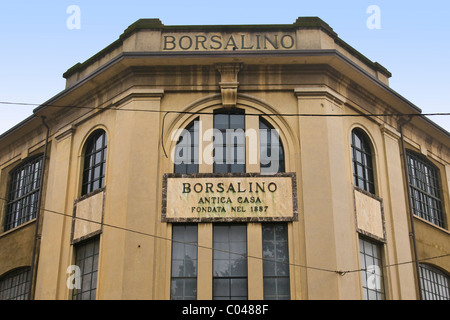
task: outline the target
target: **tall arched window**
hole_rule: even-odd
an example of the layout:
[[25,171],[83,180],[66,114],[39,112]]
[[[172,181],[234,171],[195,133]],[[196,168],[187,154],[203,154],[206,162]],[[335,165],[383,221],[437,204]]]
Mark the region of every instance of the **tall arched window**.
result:
[[279,132],[267,121],[260,116],[259,123],[260,149],[260,172],[263,174],[273,174],[281,172],[285,172],[285,162],[284,149],[281,140],[279,136]]
[[84,151],[84,165],[83,169],[82,192],[82,196],[98,189],[104,187],[105,181],[106,158],[107,146],[107,136],[104,130],[99,129],[93,132],[86,141]]
[[181,133],[175,149],[174,160],[174,173],[183,174],[193,174],[198,173],[199,168],[198,164],[199,154],[199,118],[197,118],[188,125]]
[[242,173],[246,172],[245,118],[245,114],[243,110],[239,109],[228,110],[226,109],[219,109],[214,112],[214,128],[215,132],[214,145],[214,173]]
[[[201,115],[187,125],[180,133],[173,153],[174,173],[179,174],[194,174],[199,172],[199,163],[210,164],[209,159],[202,162],[200,157],[211,151],[213,156],[212,172],[221,174],[234,173],[245,173],[248,169],[248,165],[253,165],[251,170],[257,170],[259,164],[260,174],[273,174],[285,172],[285,154],[278,130],[273,127],[265,118],[259,117],[256,122],[249,118],[255,115],[246,115],[244,109],[218,109],[213,112],[213,121],[211,129],[213,130],[213,141],[211,139],[209,129],[204,132],[200,132],[200,122],[204,120],[207,125],[211,125],[210,120]],[[259,131],[259,141],[257,139],[255,133]],[[251,162],[247,163],[247,154]],[[256,155],[258,148],[259,143],[259,154]],[[201,145],[205,150],[200,150]],[[210,150],[211,140],[213,144]]]
[[351,136],[351,146],[352,152],[353,170],[354,184],[358,187],[370,193],[375,194],[375,188],[373,168],[373,156],[372,147],[370,141],[365,132],[357,128],[352,131]]

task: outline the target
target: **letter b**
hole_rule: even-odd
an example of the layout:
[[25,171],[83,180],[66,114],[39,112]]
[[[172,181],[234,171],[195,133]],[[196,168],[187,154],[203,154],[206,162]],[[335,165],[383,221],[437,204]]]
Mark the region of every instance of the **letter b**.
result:
[[183,192],[181,193],[189,193],[191,192],[191,188],[190,183],[183,183]]
[[164,36],[164,46],[163,50],[171,50],[175,49],[176,45],[175,44],[175,37],[173,36]]

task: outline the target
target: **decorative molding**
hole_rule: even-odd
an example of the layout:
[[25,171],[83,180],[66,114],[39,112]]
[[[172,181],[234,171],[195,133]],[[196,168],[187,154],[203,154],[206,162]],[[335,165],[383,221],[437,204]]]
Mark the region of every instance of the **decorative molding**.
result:
[[346,98],[340,94],[333,90],[327,86],[323,85],[316,86],[308,86],[296,88],[294,90],[294,94],[299,98],[304,97],[308,98],[315,97],[324,97],[331,101],[337,105],[340,106],[344,104],[346,100]]
[[75,132],[76,128],[73,124],[70,124],[58,130],[57,135],[56,133],[55,139],[58,141],[60,141],[70,136]]
[[219,64],[215,66],[219,72],[221,76],[221,81],[218,83],[221,89],[222,97],[222,105],[226,108],[231,108],[236,106],[237,100],[237,92],[239,84],[238,79],[238,73],[242,68],[242,64]]
[[134,88],[130,88],[130,89],[126,91],[121,95],[117,101],[113,102],[113,105],[117,107],[123,105],[130,100],[135,99],[144,99],[153,100],[157,101],[162,99],[164,95],[164,89],[150,89]]
[[385,135],[386,136],[388,136],[397,141],[401,138],[401,134],[396,129],[389,125],[385,123],[381,124],[380,123],[380,127],[381,133]]

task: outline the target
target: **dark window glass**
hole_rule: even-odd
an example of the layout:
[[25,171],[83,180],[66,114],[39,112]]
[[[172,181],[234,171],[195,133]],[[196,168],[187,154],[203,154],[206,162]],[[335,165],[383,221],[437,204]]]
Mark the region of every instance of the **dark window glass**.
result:
[[30,284],[30,279],[31,275],[29,266],[23,268],[17,269],[10,272],[0,278],[0,300],[29,300]]
[[288,233],[286,224],[262,224],[263,256],[264,299],[273,300],[286,300],[290,299],[289,266]]
[[422,290],[422,300],[450,300],[450,292],[449,287],[450,281],[450,277],[438,269],[432,266],[425,264],[419,264],[420,278]]
[[99,236],[82,242],[75,245],[75,265],[80,269],[80,279],[76,279],[80,285],[79,289],[75,288],[72,292],[72,296],[73,300],[95,300],[96,297],[98,266],[99,250],[100,241]]
[[267,121],[260,117],[259,123],[260,147],[260,172],[263,174],[273,174],[281,172],[285,172],[285,158],[283,146],[280,139],[278,131],[273,128]]
[[243,110],[236,110],[230,111],[221,109],[215,112],[214,117],[214,168],[214,173],[242,173],[246,170],[245,117]]
[[171,284],[171,300],[193,300],[197,298],[197,245],[198,231],[196,225],[173,225],[172,232],[172,249]]
[[106,160],[107,144],[107,137],[104,130],[96,130],[91,135],[86,142],[85,147],[84,165],[82,187],[82,196],[98,189],[104,187],[105,179]]
[[181,174],[193,174],[198,173],[199,167],[198,165],[199,161],[199,122],[197,118],[187,126],[182,132],[179,138],[176,148],[174,158],[175,165],[174,166],[174,172]]
[[441,199],[441,194],[438,169],[427,160],[422,157],[411,152],[407,152],[408,169],[413,213],[418,216],[428,221],[441,227],[444,227],[443,207]]
[[218,300],[243,300],[247,299],[247,240],[246,225],[235,224],[231,225],[222,224],[220,225],[214,225],[213,246],[213,299]]
[[371,145],[367,136],[362,130],[358,129],[353,129],[351,136],[351,142],[352,152],[353,168],[354,184],[360,188],[375,195],[374,175],[373,171],[372,150]]
[[5,223],[5,231],[9,230],[35,218],[36,218],[38,210],[37,206],[40,193],[40,187],[42,176],[42,169],[43,157],[40,156],[27,162],[14,170],[10,176],[10,182],[9,193]]
[[359,241],[361,268],[362,269],[361,274],[363,286],[363,296],[364,300],[385,300],[385,295],[383,269],[381,247],[380,243],[364,238],[360,238]]

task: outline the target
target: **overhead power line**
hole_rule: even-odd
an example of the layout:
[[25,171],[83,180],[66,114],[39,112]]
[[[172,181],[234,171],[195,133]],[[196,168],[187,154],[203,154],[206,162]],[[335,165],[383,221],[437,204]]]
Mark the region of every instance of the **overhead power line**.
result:
[[[168,158],[163,141],[164,135],[164,126],[166,117],[170,114],[206,115],[213,115],[218,113],[208,111],[210,112],[200,111],[187,111],[165,110],[137,109],[116,108],[106,107],[93,107],[83,106],[65,105],[43,104],[39,104],[19,102],[0,101],[0,105],[13,105],[34,106],[58,108],[63,108],[82,109],[89,110],[88,113],[94,111],[104,111],[109,110],[127,112],[156,113],[163,114],[161,133],[161,144],[165,157]],[[247,113],[244,115],[249,116],[282,117],[324,117],[331,118],[354,117],[363,117],[367,118],[378,117],[418,117],[441,116],[450,116],[450,112],[446,113],[366,113],[344,114],[314,113]],[[103,106],[111,102],[112,98],[107,102],[103,103]]]
[[[164,110],[138,109],[117,108],[105,107],[95,107],[66,105],[44,104],[27,103],[23,102],[0,101],[0,105],[16,105],[42,107],[63,108],[82,109],[89,110],[88,113],[94,111],[104,111],[109,110],[125,112],[157,113],[164,114],[162,121],[161,136],[161,147],[166,158],[168,158],[164,143],[163,144],[164,137],[165,119],[170,114],[208,115],[218,114],[210,111],[209,112],[201,111],[186,111]],[[344,114],[312,113],[245,113],[246,116],[284,117],[325,117],[329,118],[354,117],[363,117],[367,118],[378,117],[408,117],[441,116],[450,116],[450,112],[446,113],[366,113]],[[112,98],[102,104],[111,103]]]
[[[284,114],[276,113],[272,114],[268,113],[246,113],[247,116],[265,116],[269,117],[273,116],[292,117],[395,117],[412,117],[435,116],[450,116],[450,113],[386,113],[366,114],[362,113],[352,114],[322,114],[290,113]],[[164,120],[167,115],[172,114],[210,115],[214,115],[214,112],[195,112],[185,111],[163,110],[127,109],[121,108],[119,109],[107,107],[96,107],[78,106],[64,105],[42,104],[16,102],[0,101],[0,105],[16,105],[40,107],[65,108],[85,109],[89,110],[86,114],[92,111],[98,110],[99,111],[106,110],[130,112],[136,112],[159,113],[164,114]],[[188,245],[195,245],[179,241],[149,233],[131,229],[114,225],[108,224],[70,215],[45,208],[41,208],[41,210],[71,218],[102,225],[103,226],[154,238],[167,241],[182,243]],[[291,266],[339,274],[343,276],[348,273],[367,271],[367,269],[343,270],[335,270],[324,268],[288,263]],[[382,268],[386,268],[441,258],[450,256],[450,253],[423,259],[403,262],[382,266]],[[258,259],[275,262],[275,260],[254,256],[242,255],[248,258]],[[224,251],[215,248],[194,244],[199,248],[201,248],[218,251]],[[242,254],[225,251],[229,253],[240,255]],[[69,124],[75,122],[78,118],[69,122]],[[8,201],[7,199],[0,197],[0,200]],[[57,133],[52,133],[51,137]],[[278,264],[283,262],[276,261]]]
[[[146,232],[132,229],[89,219],[75,216],[61,212],[45,208],[41,208],[43,211],[59,215],[65,217],[87,222],[97,224],[114,229],[132,233],[160,240],[167,241],[171,243],[176,243],[193,246],[204,249],[226,253],[237,255],[248,259],[249,258],[270,262],[276,262],[281,264],[285,264],[290,266],[319,271],[338,274],[344,276],[349,273],[352,273],[364,271],[368,271],[368,269],[364,268],[349,270],[335,270],[326,268],[302,265],[300,264],[283,262],[278,260],[238,253],[227,250],[219,249],[191,242],[180,241]],[[387,268],[420,262],[438,259],[450,256],[450,253],[416,260],[413,260],[380,266],[382,268]],[[1,200],[8,202],[7,198],[0,197]]]
[[[246,113],[247,116],[272,116],[295,117],[376,117],[399,116],[411,117],[434,116],[450,116],[450,112],[438,112],[436,113],[375,113],[341,114],[333,114],[311,113]],[[165,110],[128,109],[124,108],[117,109],[113,108],[80,106],[70,105],[39,104],[19,102],[0,101],[0,105],[16,105],[41,107],[60,108],[86,109],[91,110],[111,110],[129,112],[159,113],[166,114],[171,114],[169,113],[178,114],[205,115],[214,115],[214,112],[204,112]]]

